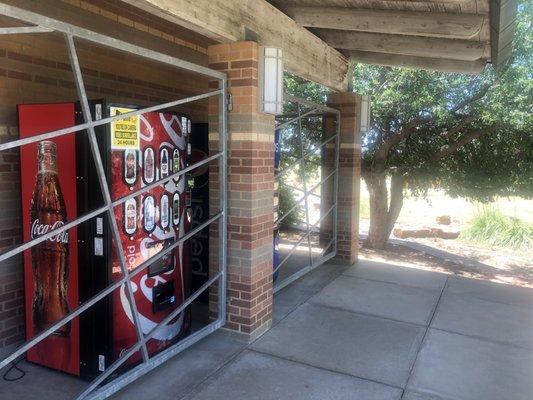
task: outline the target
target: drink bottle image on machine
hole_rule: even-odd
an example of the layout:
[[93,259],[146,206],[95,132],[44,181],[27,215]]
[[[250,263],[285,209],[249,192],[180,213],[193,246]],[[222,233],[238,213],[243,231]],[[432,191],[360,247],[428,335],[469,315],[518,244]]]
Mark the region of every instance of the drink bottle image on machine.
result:
[[[68,232],[64,231],[32,247],[32,268],[34,277],[33,320],[34,326],[37,331],[42,331],[69,313],[67,299],[69,264],[69,249]],[[58,178],[56,144],[50,141],[41,141],[38,146],[38,171],[31,204],[31,239],[36,238],[65,224],[66,220],[66,208]],[[63,336],[68,336],[70,332],[70,322],[61,327],[55,334]]]

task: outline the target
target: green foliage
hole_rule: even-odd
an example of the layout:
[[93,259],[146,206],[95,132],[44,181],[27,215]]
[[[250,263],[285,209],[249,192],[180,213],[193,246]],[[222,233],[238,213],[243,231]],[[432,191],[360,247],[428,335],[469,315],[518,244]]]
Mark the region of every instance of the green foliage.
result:
[[[298,204],[296,197],[292,189],[280,182],[279,189],[279,218],[281,218],[289,212],[292,208]],[[289,228],[293,227],[298,224],[303,220],[303,203],[300,203],[295,210],[290,213],[286,218],[284,218],[280,225],[280,228]]]
[[[303,118],[299,124],[295,122],[283,130],[280,146],[282,154],[281,161],[281,170],[294,163],[296,159],[301,157],[301,150],[300,137],[303,142],[304,151],[307,155],[306,160],[305,169],[308,179],[318,174],[318,167],[321,161],[320,151],[316,148],[323,140],[323,119],[322,115],[310,115],[309,117]],[[285,73],[284,78],[284,88],[285,92],[297,97],[320,104],[325,104],[327,98],[328,90],[322,86],[289,73]],[[301,114],[311,111],[309,107],[301,106],[299,111],[297,104],[290,102],[285,102],[283,116],[278,117],[277,123],[280,123],[296,117],[300,111]],[[296,134],[300,128],[303,135]]]
[[[533,28],[532,24],[533,6],[531,2],[520,6],[512,56],[506,68],[498,74],[489,66],[478,76],[366,65],[359,64],[355,66],[353,83],[355,92],[371,95],[373,127],[363,138],[363,171],[382,171],[404,175],[413,194],[422,194],[429,187],[441,187],[451,195],[486,200],[498,195],[533,196]],[[394,136],[403,138],[386,150],[385,160],[378,159],[378,154]]]
[[468,241],[493,246],[503,247],[525,251],[533,251],[533,225],[527,223],[517,218],[508,216],[496,209],[486,208],[474,217],[468,229],[461,234],[461,238]]
[[293,74],[286,72],[284,75],[284,88],[285,92],[294,96],[320,104],[326,104],[327,98],[329,91],[326,87],[306,80]]

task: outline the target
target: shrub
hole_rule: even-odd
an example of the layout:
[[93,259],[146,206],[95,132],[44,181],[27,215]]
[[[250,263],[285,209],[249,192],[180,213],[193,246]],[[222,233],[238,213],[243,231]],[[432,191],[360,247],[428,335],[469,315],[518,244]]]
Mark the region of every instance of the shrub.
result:
[[490,208],[486,208],[475,216],[472,220],[468,229],[461,234],[461,238],[472,242],[526,251],[530,251],[533,243],[533,225],[514,217],[507,216],[499,210]]

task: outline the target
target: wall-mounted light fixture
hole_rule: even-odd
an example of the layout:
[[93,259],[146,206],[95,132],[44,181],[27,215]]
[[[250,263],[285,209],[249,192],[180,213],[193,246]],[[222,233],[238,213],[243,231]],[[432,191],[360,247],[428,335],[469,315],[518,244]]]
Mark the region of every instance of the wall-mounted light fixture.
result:
[[259,62],[259,108],[261,112],[277,115],[282,113],[283,109],[283,71],[282,50],[274,47],[260,47]]
[[371,124],[371,100],[369,95],[362,95],[361,103],[360,116],[360,132],[363,133],[367,132],[370,128]]

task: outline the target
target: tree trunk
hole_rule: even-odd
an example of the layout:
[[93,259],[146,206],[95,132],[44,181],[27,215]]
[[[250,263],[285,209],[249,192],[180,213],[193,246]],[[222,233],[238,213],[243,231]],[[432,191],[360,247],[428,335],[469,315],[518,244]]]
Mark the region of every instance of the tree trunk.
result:
[[386,173],[375,173],[369,172],[364,178],[367,185],[370,197],[370,224],[368,236],[366,243],[367,246],[376,249],[384,249],[402,208],[403,204],[403,186],[405,181],[404,177],[397,175],[391,175],[390,203],[389,200],[389,195],[387,187],[387,177]]

